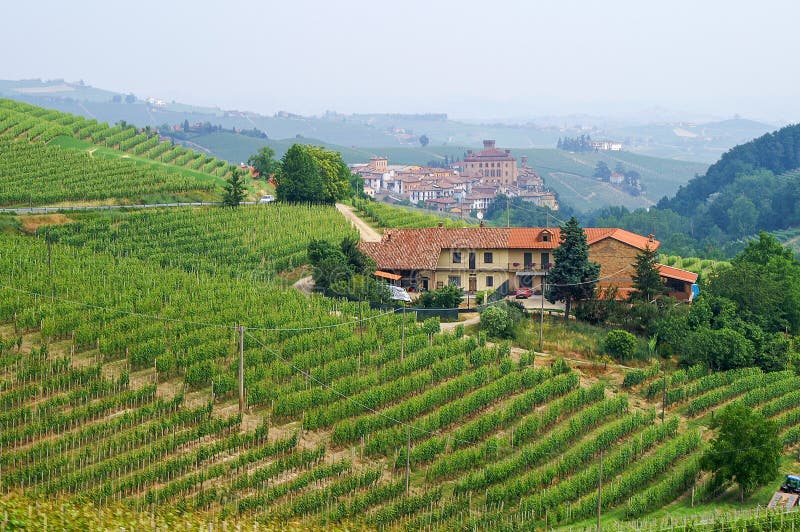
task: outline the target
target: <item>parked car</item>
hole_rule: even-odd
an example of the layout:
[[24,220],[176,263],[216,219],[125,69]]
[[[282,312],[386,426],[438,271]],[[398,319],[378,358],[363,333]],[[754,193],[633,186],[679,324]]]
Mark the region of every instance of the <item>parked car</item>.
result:
[[528,288],[520,288],[516,290],[515,290],[514,294],[516,299],[525,299],[529,298],[532,294],[532,289]]
[[272,195],[264,195],[259,199],[258,203],[261,204],[267,203],[271,203],[275,201],[275,197]]

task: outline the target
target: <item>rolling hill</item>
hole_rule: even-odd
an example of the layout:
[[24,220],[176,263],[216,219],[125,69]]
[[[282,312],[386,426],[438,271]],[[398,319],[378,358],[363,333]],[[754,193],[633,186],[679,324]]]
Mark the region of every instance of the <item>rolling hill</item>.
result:
[[126,125],[114,126],[9,100],[0,100],[0,197],[0,205],[11,206],[53,205],[68,202],[95,202],[113,199],[125,203],[168,201],[173,199],[196,200],[217,198],[219,186],[232,167],[226,162],[160,140],[158,135]]
[[559,138],[588,134],[597,139],[608,138],[624,142],[626,150],[644,155],[710,163],[736,144],[744,143],[775,128],[771,125],[741,118],[693,123],[672,113],[665,114],[659,110],[648,110],[625,117],[614,118],[582,115],[555,117],[520,118],[513,120],[455,120],[444,114],[395,114],[389,113],[343,114],[330,111],[320,116],[304,116],[283,112],[268,116],[254,112],[195,106],[152,98],[142,98],[92,87],[82,82],[72,83],[61,80],[0,80],[0,96],[112,123],[122,120],[142,126],[160,127],[164,124],[209,123],[239,130],[257,128],[277,140],[298,136],[318,139],[331,144],[372,148],[418,146],[417,138],[425,133],[435,146],[480,146],[482,139],[494,138],[499,145],[517,149],[554,147]]

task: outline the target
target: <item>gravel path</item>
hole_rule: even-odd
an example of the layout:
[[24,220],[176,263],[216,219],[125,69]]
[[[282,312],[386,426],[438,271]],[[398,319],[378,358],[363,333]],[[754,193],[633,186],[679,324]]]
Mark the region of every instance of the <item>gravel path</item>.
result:
[[339,203],[337,203],[336,207],[351,223],[359,232],[361,236],[361,240],[367,242],[381,242],[381,235],[356,215],[350,206]]

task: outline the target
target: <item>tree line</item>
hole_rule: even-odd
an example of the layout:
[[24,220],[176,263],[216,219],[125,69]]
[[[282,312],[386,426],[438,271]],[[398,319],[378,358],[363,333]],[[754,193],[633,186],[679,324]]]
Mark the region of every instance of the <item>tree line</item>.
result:
[[581,135],[573,138],[569,137],[559,138],[557,142],[557,149],[566,150],[564,151],[580,152],[595,151],[591,144],[591,137],[588,135]]
[[800,175],[796,170],[800,167],[800,125],[786,127],[730,150],[702,176],[696,176],[686,185],[681,187],[673,198],[662,198],[656,208],[629,211],[623,208],[606,208],[587,215],[581,220],[592,225],[618,226],[635,232],[661,234],[662,250],[681,255],[697,255],[712,258],[729,258],[742,251],[746,240],[761,231],[773,231],[800,225]]

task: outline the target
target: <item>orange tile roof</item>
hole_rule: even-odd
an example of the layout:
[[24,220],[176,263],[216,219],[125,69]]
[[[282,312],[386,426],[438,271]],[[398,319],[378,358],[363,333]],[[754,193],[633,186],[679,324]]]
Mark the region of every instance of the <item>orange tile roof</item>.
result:
[[656,250],[661,245],[659,241],[618,228],[584,228],[587,235],[587,241],[590,245],[606,238],[612,238],[642,250],[648,247],[652,250]]
[[388,272],[380,271],[382,270],[378,270],[374,272],[375,276],[391,280],[395,280],[396,281],[401,279],[402,277],[401,275],[393,274]]
[[[386,270],[431,270],[436,268],[442,250],[449,249],[554,249],[560,245],[560,230],[556,228],[494,228],[490,227],[456,228],[442,228],[437,227],[420,229],[387,229],[381,242],[361,242],[361,249],[375,260],[379,268]],[[658,247],[659,242],[620,229],[610,228],[585,228],[589,246],[606,238],[613,238],[642,250],[649,244],[653,250]],[[542,241],[541,236],[544,231],[549,231],[552,237],[546,242]]]
[[659,271],[660,275],[667,278],[674,279],[690,283],[695,283],[698,278],[698,274],[685,270],[660,264],[655,264]]

